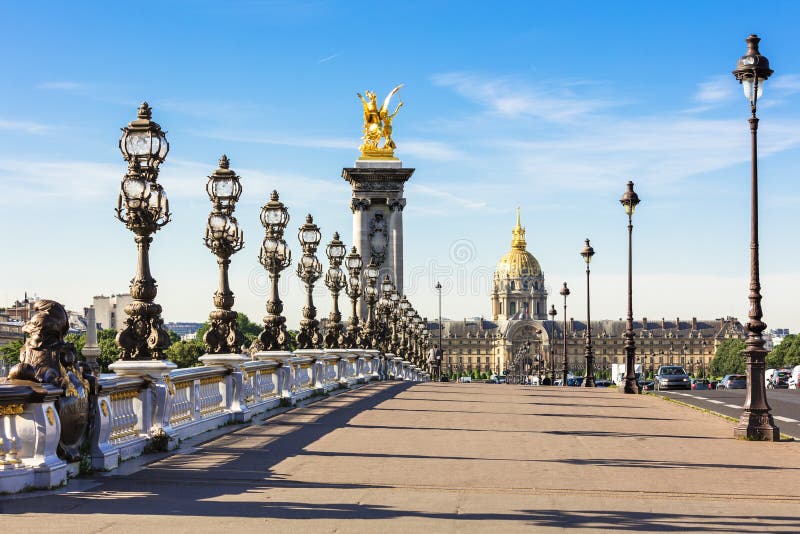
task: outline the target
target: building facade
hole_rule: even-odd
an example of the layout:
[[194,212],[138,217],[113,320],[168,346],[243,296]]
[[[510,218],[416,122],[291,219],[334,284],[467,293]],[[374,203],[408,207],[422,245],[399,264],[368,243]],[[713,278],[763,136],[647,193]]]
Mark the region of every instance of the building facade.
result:
[[[494,275],[491,296],[492,321],[482,317],[429,323],[433,340],[438,340],[441,327],[444,370],[450,373],[470,372],[505,373],[513,367],[515,356],[526,346],[530,347],[527,364],[531,374],[554,368],[558,377],[562,371],[565,338],[569,371],[579,374],[585,371],[585,345],[586,323],[569,318],[566,322],[547,320],[547,295],[543,272],[538,261],[526,248],[525,233],[518,213],[516,226],[512,229],[512,250],[501,258]],[[637,361],[647,371],[654,371],[662,364],[681,364],[692,374],[706,372],[719,344],[729,338],[745,339],[745,330],[737,318],[729,317],[707,320],[662,319],[654,321],[645,317],[633,322]],[[591,322],[593,350],[596,370],[610,369],[611,364],[625,362],[624,335],[627,323],[623,320],[601,320]]]
[[133,303],[133,297],[129,294],[113,294],[109,296],[100,295],[93,297],[93,306],[95,310],[95,318],[101,329],[106,329],[110,328],[118,330],[124,326],[128,316],[124,311],[126,306]]

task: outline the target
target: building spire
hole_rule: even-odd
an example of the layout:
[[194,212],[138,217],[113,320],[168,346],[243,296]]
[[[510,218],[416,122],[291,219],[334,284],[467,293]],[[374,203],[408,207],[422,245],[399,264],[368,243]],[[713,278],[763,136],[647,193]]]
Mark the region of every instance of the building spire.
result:
[[516,225],[512,231],[512,249],[526,250],[525,231],[521,224],[521,219],[520,208],[518,205],[517,210],[517,218]]

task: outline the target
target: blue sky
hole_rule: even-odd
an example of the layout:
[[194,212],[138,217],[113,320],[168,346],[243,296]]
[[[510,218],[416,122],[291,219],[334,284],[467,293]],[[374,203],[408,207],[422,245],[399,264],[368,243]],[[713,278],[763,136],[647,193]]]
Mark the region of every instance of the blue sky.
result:
[[[4,217],[0,295],[5,303],[29,291],[81,309],[95,294],[125,292],[136,265],[132,235],[112,216],[124,164],[117,148],[119,128],[135,117],[137,103],[147,99],[169,137],[172,149],[160,173],[175,219],[155,236],[151,262],[166,320],[205,320],[216,283],[216,262],[201,241],[210,204],[203,188],[221,153],[227,153],[245,188],[236,213],[245,231],[245,249],[233,257],[232,282],[238,309],[255,319],[263,316],[265,276],[256,259],[263,232],[257,216],[271,189],[278,189],[290,209],[294,229],[310,211],[327,239],[338,229],[346,243],[352,239],[348,187],[339,174],[357,158],[361,115],[356,93],[371,89],[381,96],[401,82],[404,106],[393,125],[400,158],[417,172],[407,185],[404,217],[406,288],[423,315],[436,315],[435,280],[445,285],[444,315],[456,318],[489,314],[488,286],[495,263],[509,248],[516,205],[521,205],[529,250],[539,259],[561,315],[559,285],[566,280],[572,288],[569,316],[585,317],[582,239],[590,237],[597,253],[593,262],[592,316],[617,319],[625,315],[626,220],[618,200],[630,178],[643,201],[635,217],[635,316],[652,318],[746,316],[749,255],[749,108],[731,72],[750,32],[762,36],[761,49],[775,68],[760,105],[761,246],[765,322],[800,331],[797,230],[800,195],[796,174],[800,161],[800,46],[796,30],[800,4],[792,2],[684,2],[513,2],[473,5],[460,2],[395,3],[236,1],[228,2],[162,2],[140,12],[110,3],[5,2],[2,6],[5,80],[0,85],[0,179]],[[292,274],[282,288],[289,325],[298,324],[303,291]],[[317,301],[321,316],[329,311],[329,300],[320,288]]]

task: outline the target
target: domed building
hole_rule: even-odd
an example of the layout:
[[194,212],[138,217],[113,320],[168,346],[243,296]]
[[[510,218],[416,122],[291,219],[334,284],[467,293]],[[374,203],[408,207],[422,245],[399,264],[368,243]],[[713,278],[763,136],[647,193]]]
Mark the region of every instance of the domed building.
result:
[[544,276],[539,263],[533,255],[526,250],[525,228],[521,226],[519,207],[517,213],[517,222],[512,231],[512,236],[511,250],[500,259],[494,274],[492,298],[492,315],[494,321],[524,318],[542,320],[546,319],[547,292],[544,286]]
[[[521,364],[529,374],[550,375],[553,368],[557,378],[562,375],[564,342],[566,337],[568,370],[582,375],[585,367],[585,341],[586,323],[573,319],[553,321],[548,317],[547,292],[542,268],[539,262],[527,249],[525,233],[518,208],[516,224],[512,229],[511,250],[501,258],[494,273],[491,294],[491,320],[479,317],[442,321],[443,373],[479,372],[488,374],[514,372]],[[647,371],[655,370],[662,364],[683,364],[689,373],[695,373],[706,369],[719,343],[730,337],[744,338],[744,330],[739,321],[731,317],[703,321],[693,318],[689,321],[673,320],[648,321],[646,317],[634,322],[637,361]],[[611,363],[624,363],[625,320],[592,320],[592,339],[596,373],[609,370]],[[433,343],[438,341],[440,324],[429,322]],[[573,296],[582,294],[582,286],[572,286]],[[555,303],[559,315],[563,313],[562,300]],[[624,298],[620,303],[621,309],[625,306]]]

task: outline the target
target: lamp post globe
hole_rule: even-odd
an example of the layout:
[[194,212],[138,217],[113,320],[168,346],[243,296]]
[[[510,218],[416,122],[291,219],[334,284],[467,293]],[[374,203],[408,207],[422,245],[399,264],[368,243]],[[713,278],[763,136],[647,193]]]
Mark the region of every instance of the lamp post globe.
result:
[[123,133],[119,141],[119,148],[124,158],[129,164],[135,161],[140,167],[145,176],[151,180],[156,180],[159,167],[164,161],[169,151],[169,144],[166,137],[166,133],[162,131],[160,125],[152,120],[152,109],[147,102],[142,102],[137,111],[137,118],[122,129]]
[[633,330],[632,289],[632,234],[633,228],[632,221],[632,217],[640,201],[638,196],[634,189],[634,185],[632,181],[628,181],[626,190],[620,200],[623,207],[628,218],[628,267],[627,310],[625,338],[626,370],[623,391],[627,394],[635,394],[639,393],[638,385],[635,373],[635,338]]
[[313,217],[308,213],[305,223],[298,229],[298,239],[301,245],[303,253],[297,266],[297,275],[304,283],[306,287],[306,303],[303,309],[303,318],[300,323],[300,328],[297,335],[298,349],[318,349],[321,345],[321,338],[319,330],[319,323],[316,319],[316,309],[313,303],[313,291],[314,283],[321,277],[322,267],[316,255],[317,248],[321,240],[321,233],[317,225],[313,221]]
[[755,35],[751,35],[746,38],[747,48],[745,54],[738,59],[733,75],[742,85],[751,109],[751,116],[748,120],[751,134],[751,222],[749,306],[748,321],[745,327],[747,334],[745,354],[747,373],[747,388],[743,412],[738,423],[734,429],[734,436],[741,439],[777,441],[780,437],[779,429],[775,424],[767,399],[765,381],[765,361],[767,352],[764,347],[765,343],[762,334],[767,326],[762,320],[759,250],[758,221],[758,196],[757,133],[759,121],[756,115],[758,99],[762,96],[764,84],[773,72],[766,57],[759,52],[760,38]]

